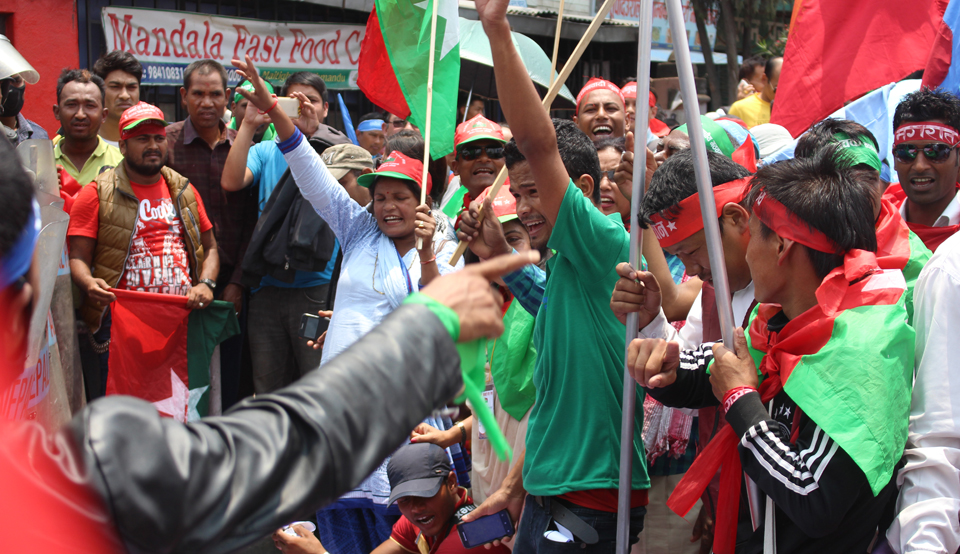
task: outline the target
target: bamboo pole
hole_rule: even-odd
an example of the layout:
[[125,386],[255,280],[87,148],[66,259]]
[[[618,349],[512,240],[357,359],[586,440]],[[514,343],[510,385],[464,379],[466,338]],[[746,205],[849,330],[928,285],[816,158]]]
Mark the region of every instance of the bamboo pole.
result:
[[[426,121],[424,134],[425,144],[423,163],[423,168],[420,186],[421,190],[420,201],[421,205],[426,203],[426,188],[429,175],[428,168],[429,168],[432,122],[432,111],[433,89],[434,71],[436,52],[435,53],[436,41],[436,33],[438,13],[438,7],[440,0],[432,0],[431,29],[427,84],[426,113]],[[416,244],[418,252],[423,246],[423,239],[418,237]]]
[[[551,105],[583,53],[612,7],[615,0],[605,0],[585,33],[558,76],[549,89],[541,104],[547,109]],[[488,197],[495,198],[507,178],[507,169],[505,165],[500,171]],[[467,241],[461,241],[450,260],[450,265],[455,265],[465,252],[468,245]],[[482,223],[485,216],[481,205],[478,215],[478,222]]]
[[[637,96],[634,132],[634,169],[632,178],[631,221],[629,260],[631,267],[639,270],[641,262],[642,229],[639,223],[638,215],[645,191],[646,133],[648,124],[649,104],[643,92],[649,91],[652,35],[652,0],[640,0],[637,55]],[[618,502],[618,515],[615,554],[627,554],[630,549],[630,503],[632,490],[633,448],[637,389],[635,381],[629,371],[629,362],[625,354],[623,385]],[[626,326],[625,349],[629,349],[630,342],[636,338],[639,325],[639,313],[629,313],[627,319]]]
[[554,41],[549,84],[551,88],[555,80],[556,68],[558,57],[559,43],[563,18],[563,15],[565,0],[560,0],[557,18],[557,22]]

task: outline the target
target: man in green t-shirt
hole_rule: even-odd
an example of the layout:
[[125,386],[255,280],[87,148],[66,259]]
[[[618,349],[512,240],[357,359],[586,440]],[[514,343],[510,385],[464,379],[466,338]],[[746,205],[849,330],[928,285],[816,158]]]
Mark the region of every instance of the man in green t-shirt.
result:
[[[580,552],[611,552],[615,551],[622,383],[626,329],[609,309],[609,294],[617,280],[616,265],[628,259],[629,237],[618,215],[607,217],[598,210],[600,169],[595,146],[571,121],[550,120],[513,44],[506,16],[507,0],[477,0],[477,10],[490,42],[501,106],[515,137],[506,149],[511,190],[518,199],[518,215],[533,199],[545,221],[535,225],[524,219],[535,243],[545,239],[556,254],[548,261],[546,287],[536,320],[534,339],[538,354],[534,375],[537,397],[530,415],[522,474],[513,470],[500,489],[465,520],[508,507],[515,521],[523,506],[524,516],[516,537],[516,550],[534,552],[578,546]],[[641,437],[642,417],[636,418],[633,451],[631,534],[633,542],[643,527],[648,481]],[[636,402],[643,403],[639,388]]]

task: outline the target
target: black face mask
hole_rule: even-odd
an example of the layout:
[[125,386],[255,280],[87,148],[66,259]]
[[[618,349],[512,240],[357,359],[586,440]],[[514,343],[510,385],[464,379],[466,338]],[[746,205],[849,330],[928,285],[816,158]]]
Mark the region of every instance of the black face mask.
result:
[[20,113],[24,103],[24,97],[25,85],[18,87],[8,86],[3,89],[3,101],[0,107],[0,117],[14,117]]

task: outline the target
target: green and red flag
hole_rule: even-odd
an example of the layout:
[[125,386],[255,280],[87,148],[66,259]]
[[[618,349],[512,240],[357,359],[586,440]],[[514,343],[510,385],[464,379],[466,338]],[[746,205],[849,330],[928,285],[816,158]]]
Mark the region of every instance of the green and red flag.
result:
[[208,414],[211,358],[217,345],[240,332],[232,302],[216,301],[206,308],[192,310],[186,307],[187,297],[113,289],[116,299],[111,305],[111,332],[107,394],[124,394],[138,397],[153,403],[161,414],[183,422],[196,420]]
[[[759,304],[752,314],[747,339],[751,354],[763,378],[759,391],[764,404],[782,391],[855,461],[865,475],[875,495],[889,483],[906,443],[913,377],[915,332],[907,323],[905,304],[906,283],[900,270],[881,270],[873,253],[854,249],[845,255],[844,265],[833,270],[816,291],[818,304],[790,321],[777,333],[767,327],[768,320],[782,310],[778,305]],[[725,426],[699,455],[667,503],[674,512],[685,515],[721,468],[714,547],[717,554],[734,554],[742,470],[737,447],[739,440],[730,426]]]
[[373,103],[400,117],[407,119],[422,130],[426,127],[427,83],[428,79],[432,2],[439,1],[434,66],[430,155],[436,160],[453,151],[460,70],[458,19],[458,3],[453,0],[377,0],[367,23],[366,34],[361,46],[358,71],[358,87]]

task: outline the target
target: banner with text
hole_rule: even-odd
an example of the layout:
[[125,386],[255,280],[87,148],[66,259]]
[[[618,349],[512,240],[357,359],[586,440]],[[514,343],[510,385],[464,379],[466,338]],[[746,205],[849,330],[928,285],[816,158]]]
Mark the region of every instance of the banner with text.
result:
[[[669,24],[666,5],[663,0],[653,0],[652,43],[653,48],[661,48],[672,49],[673,39]],[[638,22],[641,0],[616,0],[610,12],[609,17],[619,20]],[[683,0],[683,11],[687,37],[691,50],[702,51],[701,42],[698,34],[691,0]],[[715,44],[717,32],[716,27],[718,11],[710,8],[707,12],[705,23],[710,44],[712,50]],[[596,8],[602,4],[602,0],[591,0],[592,14],[596,15]]]
[[125,50],[137,57],[144,67],[142,85],[182,85],[184,69],[194,60],[213,59],[223,64],[228,70],[228,86],[235,86],[240,79],[229,61],[235,57],[250,56],[264,78],[278,85],[296,71],[309,71],[319,74],[331,89],[356,88],[357,70],[361,44],[366,27],[358,25],[279,22],[209,15],[200,13],[108,6],[101,10],[107,50]]

